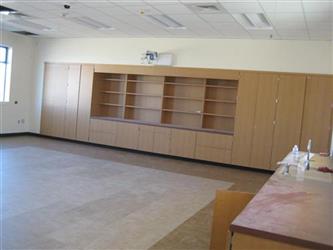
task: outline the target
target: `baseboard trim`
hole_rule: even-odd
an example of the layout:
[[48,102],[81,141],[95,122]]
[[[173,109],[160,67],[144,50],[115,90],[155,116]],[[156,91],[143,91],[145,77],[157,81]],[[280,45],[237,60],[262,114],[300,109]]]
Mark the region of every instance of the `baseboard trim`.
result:
[[225,167],[242,170],[254,172],[268,173],[270,174],[274,173],[274,170],[260,169],[230,164],[220,163],[215,162],[196,159],[187,158],[178,156],[168,155],[151,152],[148,152],[135,149],[130,149],[113,146],[93,143],[92,142],[80,141],[72,139],[56,137],[47,135],[43,135],[38,133],[28,132],[24,132],[26,133],[14,133],[8,136],[14,136],[27,135],[45,138],[69,142],[74,143],[99,147],[112,149],[116,150],[136,153],[140,154],[147,155],[162,157],[166,158],[182,160],[197,163],[207,164],[220,167]]
[[18,136],[31,135],[35,135],[35,133],[29,132],[17,132],[15,133],[0,133],[0,137],[9,137]]

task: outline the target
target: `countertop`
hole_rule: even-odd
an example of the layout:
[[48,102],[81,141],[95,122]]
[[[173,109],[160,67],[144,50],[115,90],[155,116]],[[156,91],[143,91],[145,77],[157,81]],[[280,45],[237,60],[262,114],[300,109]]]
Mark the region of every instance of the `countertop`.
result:
[[[277,170],[257,194],[246,207],[232,223],[230,227],[231,231],[278,241],[303,247],[319,249],[333,249],[333,175],[330,173],[322,173],[317,171],[317,167],[324,166],[333,167],[333,159],[316,155],[311,159],[311,169],[302,174],[298,174],[295,168],[291,167],[288,175],[284,175],[283,167],[278,168]],[[284,159],[288,159],[289,155]]]

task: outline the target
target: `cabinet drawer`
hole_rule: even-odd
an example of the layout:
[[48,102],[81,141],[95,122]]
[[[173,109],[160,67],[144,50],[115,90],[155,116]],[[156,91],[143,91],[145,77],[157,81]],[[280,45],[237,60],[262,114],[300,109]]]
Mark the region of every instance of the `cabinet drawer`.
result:
[[230,151],[232,147],[233,137],[234,136],[217,134],[212,133],[202,132],[197,132],[197,140],[196,144],[199,146],[210,147],[222,149],[230,149]]
[[171,131],[170,150],[170,154],[172,155],[191,158],[194,158],[196,132],[187,130],[173,129]]
[[153,146],[153,152],[163,154],[169,154],[170,152],[170,142],[171,130],[170,128],[154,127]]
[[220,149],[212,147],[208,147],[198,146],[197,145],[195,155],[195,159],[197,159],[209,161],[222,163],[226,163],[227,164],[231,162],[231,150]]
[[116,133],[116,126],[117,122],[105,120],[93,119],[91,119],[90,122],[90,131],[94,131],[108,133]]

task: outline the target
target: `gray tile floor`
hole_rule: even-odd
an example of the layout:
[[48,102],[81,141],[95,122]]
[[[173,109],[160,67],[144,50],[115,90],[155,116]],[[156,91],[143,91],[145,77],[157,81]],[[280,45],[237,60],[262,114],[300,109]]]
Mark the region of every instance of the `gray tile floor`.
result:
[[[32,146],[47,149],[55,150],[54,157],[63,152],[68,152],[74,154],[70,163],[61,156],[56,159],[61,166],[61,170],[65,175],[57,181],[61,183],[68,181],[65,174],[71,175],[71,165],[77,164],[79,176],[92,183],[97,180],[101,183],[110,176],[122,174],[122,169],[101,169],[97,172],[92,170],[77,160],[78,156],[86,156],[94,158],[98,161],[105,160],[111,160],[116,163],[122,163],[139,166],[149,169],[154,169],[183,174],[190,176],[204,177],[214,180],[221,180],[235,183],[231,189],[252,192],[257,191],[270,175],[266,173],[257,172],[207,164],[132,152],[76,143],[31,136],[19,136],[21,137],[0,138],[2,148],[15,148],[25,146]],[[94,205],[90,204],[74,212],[69,212],[65,222],[77,222],[64,233],[64,221],[58,220],[52,221],[47,227],[41,217],[57,217],[53,214],[60,209],[70,211],[74,204],[84,201],[85,197],[78,195],[70,198],[71,202],[54,203],[50,202],[49,207],[36,209],[33,213],[28,216],[20,215],[11,217],[5,225],[8,229],[3,236],[9,239],[14,236],[14,232],[20,232],[21,237],[15,240],[19,242],[34,242],[35,246],[27,244],[27,248],[37,248],[44,249],[50,247],[56,249],[89,245],[89,236],[100,233],[91,222],[81,218],[89,218],[88,214],[93,217],[98,218],[99,214],[90,213],[94,210]],[[156,243],[151,249],[208,249],[209,243],[212,208],[213,202],[205,207]],[[30,189],[42,183],[51,185],[53,179],[57,177],[59,168],[50,167],[43,178],[36,178]],[[78,180],[76,188],[81,188],[94,195],[99,195],[102,190],[91,190]],[[42,154],[37,157],[31,157],[30,161],[41,168],[45,164],[49,166],[48,162],[40,162]],[[35,199],[34,195],[23,198],[22,204],[37,205],[30,201]],[[111,203],[108,199],[102,199],[96,206],[101,207],[109,207]],[[52,201],[57,197],[56,192],[49,196],[45,195],[38,198]],[[40,233],[49,231],[55,232],[47,239],[39,237]],[[115,200],[120,203],[118,207],[129,208],[128,201],[119,201],[115,195]],[[12,183],[11,188],[19,193],[23,185],[16,185]],[[108,237],[104,236],[104,245],[100,243],[100,248],[108,248]],[[34,167],[34,171],[30,172],[31,177],[36,177],[39,168]],[[20,171],[12,174],[24,177],[26,173]],[[8,212],[14,214],[23,211],[12,209]],[[127,192],[128,199],[133,199],[133,195]],[[66,237],[72,239],[67,242],[62,239]],[[126,209],[120,209],[121,213],[126,213]],[[98,248],[98,245],[93,245],[89,248]],[[13,203],[16,197],[9,198]],[[151,193],[151,198],[154,199],[154,193]],[[140,200],[136,206],[140,207]]]

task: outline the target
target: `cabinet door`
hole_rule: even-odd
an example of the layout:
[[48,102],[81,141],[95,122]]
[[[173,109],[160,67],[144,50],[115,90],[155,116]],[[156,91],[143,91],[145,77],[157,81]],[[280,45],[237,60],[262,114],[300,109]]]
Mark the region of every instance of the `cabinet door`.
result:
[[68,74],[69,66],[65,64],[45,64],[44,79],[44,84],[43,101],[41,123],[41,134],[58,137],[63,137],[64,133],[65,114],[66,106],[67,84],[68,78]]
[[195,139],[196,135],[194,131],[175,129],[171,129],[170,151],[171,156],[172,155],[190,158],[194,158],[195,144]]
[[78,108],[77,121],[77,125],[76,138],[81,141],[88,141],[89,137],[89,128],[90,116],[92,93],[93,80],[94,70],[94,65],[82,65],[81,70],[81,76],[79,94]]
[[91,118],[90,125],[89,142],[91,142],[100,144],[113,146],[116,145],[117,126],[117,122],[104,120],[92,119]]
[[138,148],[139,150],[152,152],[153,151],[154,135],[154,127],[150,126],[140,125],[139,127],[139,131]]
[[153,152],[163,154],[170,154],[170,145],[171,129],[169,128],[158,127],[154,127],[153,150]]
[[195,158],[198,159],[205,160],[214,162],[227,163],[231,163],[231,153],[232,143],[233,137],[228,135],[223,135],[211,133],[201,132],[196,132],[196,137]]
[[269,169],[271,164],[271,159],[273,140],[274,124],[276,108],[276,104],[278,85],[278,75],[266,73],[260,74],[259,82],[255,115],[254,122],[255,120],[254,126],[253,139],[251,151],[251,160],[250,164],[252,167],[259,168]]
[[79,93],[80,77],[81,65],[69,65],[68,77],[67,90],[66,107],[65,114],[64,133],[64,138],[75,139],[76,137],[77,114],[78,108],[78,97]]
[[259,73],[242,73],[239,83],[238,92],[236,111],[235,122],[235,129],[233,141],[232,154],[232,164],[236,165],[245,166],[250,166],[251,158],[251,153],[253,138],[255,119],[255,114],[256,108],[258,87],[259,81]]
[[140,126],[136,124],[124,123],[119,123],[121,122],[117,123],[117,132],[116,145],[120,147],[133,149],[137,149],[138,147],[139,127]]
[[331,124],[332,109],[331,105],[333,104],[333,78],[328,76],[310,76],[307,78],[306,93],[303,120],[302,124],[301,147],[302,150],[306,150],[306,147],[309,139],[312,139],[312,151],[317,153],[324,152],[329,152]]
[[277,162],[282,160],[291,150],[294,145],[299,145],[300,141],[302,120],[304,99],[305,91],[306,77],[301,75],[281,75],[279,81],[277,104],[275,123],[272,152],[271,166],[274,170],[277,166]]

